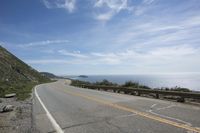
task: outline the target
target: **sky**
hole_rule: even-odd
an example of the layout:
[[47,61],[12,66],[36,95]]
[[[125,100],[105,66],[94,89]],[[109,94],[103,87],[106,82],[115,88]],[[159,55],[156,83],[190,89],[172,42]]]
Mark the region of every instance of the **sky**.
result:
[[19,0],[0,0],[0,45],[6,48],[15,55],[34,68],[39,71],[50,72],[59,75],[100,74],[144,74],[167,73],[200,73],[200,0]]

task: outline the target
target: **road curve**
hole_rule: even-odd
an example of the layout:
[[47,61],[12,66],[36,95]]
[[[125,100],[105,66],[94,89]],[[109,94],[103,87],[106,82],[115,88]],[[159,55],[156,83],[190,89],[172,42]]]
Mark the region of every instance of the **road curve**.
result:
[[35,87],[34,99],[33,102],[33,113],[35,120],[36,126],[39,132],[45,132],[84,133],[170,133],[200,133],[200,107],[173,102],[166,101],[135,96],[131,96],[122,94],[118,94],[110,92],[99,91],[80,88],[69,86],[69,81],[65,80],[59,80],[57,82],[39,85]]

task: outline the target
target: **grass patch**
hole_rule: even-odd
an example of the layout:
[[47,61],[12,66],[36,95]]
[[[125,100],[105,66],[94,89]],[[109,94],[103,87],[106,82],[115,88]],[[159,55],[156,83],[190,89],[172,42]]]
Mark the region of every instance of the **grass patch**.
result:
[[32,90],[35,85],[43,83],[53,82],[55,81],[42,82],[38,83],[34,82],[25,82],[21,81],[21,82],[14,83],[4,82],[0,82],[0,97],[4,97],[6,93],[7,94],[12,93],[16,93],[17,100],[24,100],[30,97]]

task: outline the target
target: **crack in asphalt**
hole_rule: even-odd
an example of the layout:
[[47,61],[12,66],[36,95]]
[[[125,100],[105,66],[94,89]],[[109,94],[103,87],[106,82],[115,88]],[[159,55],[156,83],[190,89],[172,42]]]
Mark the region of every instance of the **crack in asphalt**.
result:
[[[110,118],[104,118],[103,120],[99,120],[82,123],[76,124],[69,126],[65,126],[67,127],[61,128],[64,130],[75,127],[83,126],[93,124],[102,122],[106,122],[107,124],[116,128],[122,133],[127,133],[124,131],[118,126],[110,122],[112,120],[120,118],[128,117],[136,115],[137,114],[130,114],[128,115],[123,115],[117,116]],[[48,132],[51,133],[53,132]],[[121,116],[123,117],[120,117]]]
[[111,122],[109,121],[111,120],[105,120],[105,122],[109,125],[110,125],[116,128],[122,133],[128,133],[126,132],[118,126],[114,124]]
[[62,128],[63,130],[75,127],[87,125],[97,123],[104,122],[106,120],[99,120],[95,121],[92,121],[84,123],[75,124],[70,126],[65,126],[67,127]]

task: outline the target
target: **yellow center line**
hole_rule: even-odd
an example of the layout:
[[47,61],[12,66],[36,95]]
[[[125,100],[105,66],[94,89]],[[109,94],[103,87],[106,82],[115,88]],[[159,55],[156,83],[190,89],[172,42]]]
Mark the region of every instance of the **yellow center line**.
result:
[[70,92],[66,90],[63,91],[65,92],[72,95],[77,96],[99,103],[115,108],[117,108],[117,109],[129,112],[134,113],[140,116],[163,123],[174,126],[176,127],[185,129],[191,131],[198,133],[200,133],[200,129],[193,127],[180,123],[176,122],[166,119],[153,115],[147,113],[141,112],[131,108],[116,104],[110,102],[105,100],[101,99],[88,95],[82,94],[84,93]]

